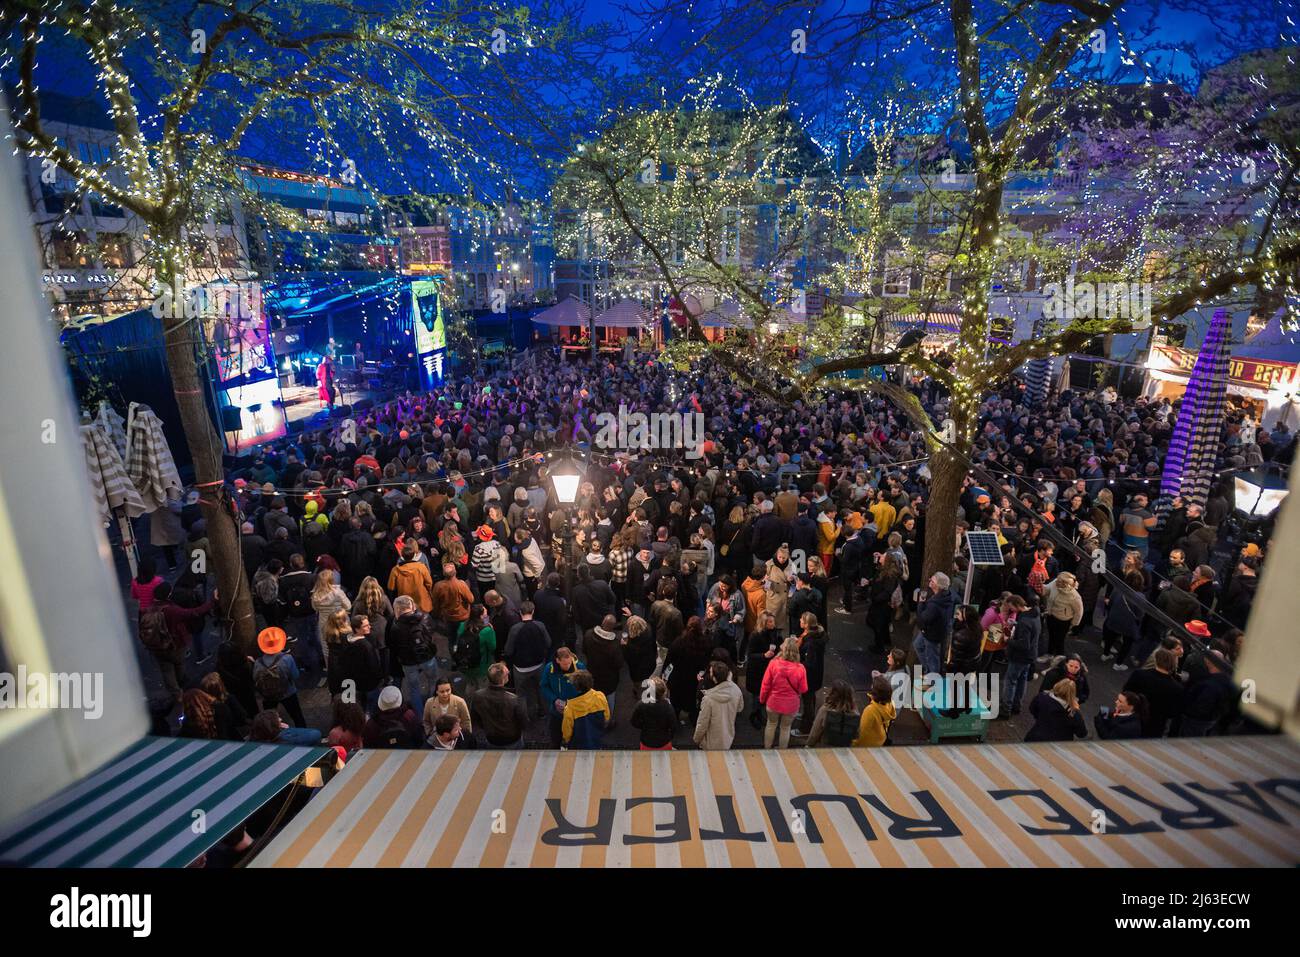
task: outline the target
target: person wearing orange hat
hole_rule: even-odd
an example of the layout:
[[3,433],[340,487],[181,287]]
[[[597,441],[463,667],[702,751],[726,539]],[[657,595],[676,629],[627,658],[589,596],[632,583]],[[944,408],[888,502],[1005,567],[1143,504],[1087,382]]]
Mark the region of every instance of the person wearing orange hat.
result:
[[260,632],[257,639],[258,646],[262,654],[253,666],[253,682],[265,710],[275,711],[281,704],[298,728],[306,727],[306,723],[297,692],[299,670],[296,661],[286,651],[288,638],[284,629],[277,627],[267,627]]
[[471,562],[475,578],[480,595],[494,587],[496,578],[496,553],[503,547],[496,539],[494,530],[490,525],[484,524],[477,528],[474,534],[477,541],[472,551]]

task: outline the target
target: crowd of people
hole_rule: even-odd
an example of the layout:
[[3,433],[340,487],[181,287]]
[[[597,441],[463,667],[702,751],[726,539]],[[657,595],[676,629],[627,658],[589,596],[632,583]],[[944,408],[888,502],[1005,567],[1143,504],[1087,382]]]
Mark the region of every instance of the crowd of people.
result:
[[[1224,480],[1204,503],[1159,500],[1161,465],[1177,410],[1170,402],[1075,390],[1030,403],[1019,380],[1003,383],[985,400],[971,464],[998,482],[966,476],[958,508],[953,572],[924,575],[929,476],[925,436],[885,401],[850,392],[783,406],[706,365],[682,373],[650,357],[577,359],[535,348],[501,371],[430,394],[403,397],[263,448],[227,476],[259,624],[256,650],[203,636],[215,596],[193,562],[164,577],[147,555],[130,590],[140,609],[140,639],[158,666],[185,735],[331,744],[341,748],[600,748],[618,721],[627,720],[643,750],[731,748],[742,720],[761,733],[765,747],[890,744],[900,683],[920,663],[923,674],[997,675],[1001,718],[1030,711],[1029,741],[1088,737],[1089,669],[1066,640],[1087,637],[1126,684],[1091,722],[1098,739],[1227,733],[1239,721],[1233,675],[1268,538],[1232,529],[1231,470],[1267,460],[1289,463],[1295,441],[1284,426],[1267,433],[1241,409],[1228,412],[1223,443]],[[696,450],[601,448],[595,415],[620,408],[702,415],[704,438]],[[837,629],[876,663],[867,688],[826,674],[831,616]],[[995,531],[1005,562],[971,569],[960,543],[964,529]],[[299,692],[327,688],[333,710],[329,727],[309,726]],[[560,504],[549,473],[573,459],[583,474],[574,503]],[[192,501],[180,512],[190,555],[206,550],[205,524]],[[945,417],[947,397],[934,381],[908,383],[937,422]],[[1115,587],[1102,569],[1112,568],[1128,588]]]

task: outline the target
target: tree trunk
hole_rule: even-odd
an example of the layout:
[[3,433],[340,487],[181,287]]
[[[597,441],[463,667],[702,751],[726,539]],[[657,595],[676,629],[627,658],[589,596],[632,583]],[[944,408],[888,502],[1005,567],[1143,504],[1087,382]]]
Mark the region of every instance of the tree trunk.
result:
[[923,572],[922,587],[936,571],[952,575],[956,524],[956,514],[966,470],[965,462],[948,447],[941,446],[931,454],[929,461],[931,476],[930,495],[926,511]]
[[[238,526],[224,487],[221,440],[215,430],[205,401],[206,383],[197,361],[194,344],[199,335],[201,319],[185,319],[184,303],[174,303],[179,318],[165,314],[163,321],[168,366],[186,440],[194,466],[202,513],[206,523],[210,569],[216,575],[219,598],[216,609],[220,618],[231,623],[231,633],[242,652],[251,653],[255,645],[256,627],[250,589],[243,565]],[[184,269],[178,266],[179,256],[172,254],[158,269],[157,280],[168,289],[184,288]],[[179,287],[173,280],[178,276],[182,277]]]

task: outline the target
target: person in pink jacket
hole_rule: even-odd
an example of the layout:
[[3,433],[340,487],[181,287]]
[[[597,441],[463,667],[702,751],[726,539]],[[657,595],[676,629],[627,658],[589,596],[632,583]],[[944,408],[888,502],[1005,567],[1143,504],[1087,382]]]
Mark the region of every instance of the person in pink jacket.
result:
[[764,674],[758,699],[767,708],[767,720],[764,736],[764,747],[769,748],[774,747],[774,741],[779,739],[778,747],[783,748],[787,747],[794,718],[799,709],[801,698],[808,690],[806,670],[800,661],[798,638],[790,637],[783,642],[776,657],[772,659]]

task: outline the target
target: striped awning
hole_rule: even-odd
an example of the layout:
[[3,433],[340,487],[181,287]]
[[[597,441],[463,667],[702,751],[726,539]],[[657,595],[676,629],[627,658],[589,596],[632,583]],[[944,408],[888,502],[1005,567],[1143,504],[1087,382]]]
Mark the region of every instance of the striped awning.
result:
[[1231,317],[1226,309],[1218,309],[1215,313],[1200,349],[1186,388],[1166,456],[1162,479],[1161,494],[1166,497],[1181,496],[1190,504],[1205,505],[1217,471],[1218,459],[1224,428],[1232,329]]
[[890,313],[885,315],[885,322],[888,328],[901,334],[912,330],[923,329],[927,335],[946,336],[955,336],[960,332],[961,316],[960,312],[937,311],[925,314],[915,313]]
[[147,737],[94,773],[7,825],[0,833],[0,865],[38,867],[185,867],[227,834],[330,750],[269,744]]
[[111,438],[96,425],[83,423],[80,430],[93,496],[102,520],[107,526],[112,520],[112,509],[123,508],[128,518],[132,518],[144,513],[146,509],[138,491],[127,475],[126,469]]
[[1249,738],[1158,741],[837,749],[645,752],[457,752],[363,751],[253,860],[253,866],[581,867],[916,866],[1294,866],[1300,863],[1300,746],[1286,738]]

